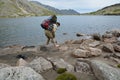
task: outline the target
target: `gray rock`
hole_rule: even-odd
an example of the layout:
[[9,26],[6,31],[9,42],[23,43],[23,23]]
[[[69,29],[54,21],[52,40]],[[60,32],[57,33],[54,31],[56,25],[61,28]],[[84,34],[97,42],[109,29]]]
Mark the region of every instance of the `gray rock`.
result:
[[104,44],[102,48],[103,51],[113,53],[114,51],[113,45],[109,43],[105,44]]
[[100,41],[95,41],[89,44],[90,47],[95,47],[99,45],[100,45]]
[[111,54],[112,57],[120,59],[120,54],[118,53],[114,53],[116,54]]
[[80,72],[90,74],[92,73],[91,69],[89,65],[90,64],[88,64],[84,62],[77,61],[75,65],[75,70],[76,72]]
[[48,58],[49,62],[50,60],[51,62],[54,66],[54,70],[55,68],[56,70],[60,68],[66,68],[68,72],[73,72],[74,71],[74,67],[70,64],[66,62],[62,59],[50,58]]
[[41,75],[37,73],[32,69],[28,67],[8,67],[0,69],[0,80],[45,80]]
[[74,44],[81,44],[83,41],[83,39],[79,40],[75,40],[70,43]]
[[108,58],[115,62],[119,64],[120,64],[120,59],[112,57]]
[[112,38],[114,36],[110,33],[106,33],[102,35],[102,38]]
[[77,37],[84,36],[86,34],[78,33],[76,35]]
[[117,42],[117,38],[115,37],[111,37],[113,38],[103,38],[103,41],[106,43],[113,43]]
[[35,70],[36,72],[40,73],[48,70],[52,68],[52,64],[48,61],[42,57],[38,57],[40,58],[35,59],[31,62],[30,62],[28,66],[29,66]]
[[90,52],[86,50],[79,49],[75,49],[72,54],[74,57],[79,58],[84,58],[89,56],[87,55],[91,53]]
[[27,66],[29,64],[23,59],[21,58],[18,60],[16,65],[19,66]]
[[67,35],[67,33],[63,33],[63,35]]
[[120,37],[120,29],[115,29],[110,32],[116,37]]
[[104,63],[100,61],[94,60],[91,61],[91,66],[96,77],[100,80],[120,80],[120,70],[116,68],[114,68],[110,66],[109,65]]
[[102,41],[100,40],[102,40],[102,36],[98,33],[94,33],[92,36],[94,40]]
[[89,50],[91,54],[89,55],[90,57],[93,56],[100,56],[102,54],[102,50],[97,48],[91,48],[90,46]]
[[120,37],[118,37],[117,40],[118,41],[120,42]]
[[120,46],[118,45],[113,45],[114,49],[116,52],[120,52]]
[[7,67],[9,67],[11,66],[3,63],[0,63],[0,69]]
[[73,56],[79,58],[83,58],[90,57],[97,56],[101,55],[102,51],[100,49],[88,47],[89,48],[83,49],[75,49],[72,54]]

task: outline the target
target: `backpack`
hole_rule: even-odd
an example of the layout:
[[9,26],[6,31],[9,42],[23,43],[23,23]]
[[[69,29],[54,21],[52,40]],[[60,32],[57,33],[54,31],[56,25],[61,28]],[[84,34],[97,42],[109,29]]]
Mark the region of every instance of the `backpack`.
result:
[[48,29],[50,24],[50,20],[45,20],[41,23],[41,27],[46,30]]

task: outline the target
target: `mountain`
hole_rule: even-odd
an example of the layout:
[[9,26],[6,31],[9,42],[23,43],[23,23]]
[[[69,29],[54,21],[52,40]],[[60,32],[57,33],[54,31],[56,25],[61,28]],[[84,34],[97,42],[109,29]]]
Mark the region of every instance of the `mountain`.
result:
[[39,2],[35,1],[30,1],[33,3],[35,3],[48,9],[49,10],[50,10],[56,13],[56,14],[65,15],[77,15],[81,14],[76,11],[72,9],[67,9],[69,10],[65,9],[62,9],[62,10],[52,7],[48,5],[45,5]]
[[28,0],[0,0],[0,17],[12,17],[27,16],[35,16],[48,15],[55,14],[55,13],[41,6],[34,3],[29,2]]
[[95,12],[90,13],[90,14],[97,15],[120,15],[120,3],[116,4],[113,5],[109,6],[108,6]]

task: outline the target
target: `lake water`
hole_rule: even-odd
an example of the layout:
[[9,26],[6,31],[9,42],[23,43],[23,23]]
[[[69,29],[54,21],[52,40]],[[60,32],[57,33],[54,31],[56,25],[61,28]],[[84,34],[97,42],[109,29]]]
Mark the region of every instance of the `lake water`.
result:
[[[0,47],[2,47],[12,45],[29,45],[27,46],[36,45],[41,45],[45,44],[46,39],[44,35],[44,31],[40,26],[40,24],[42,21],[43,20],[49,17],[50,16],[45,16],[43,17],[36,17],[18,18],[0,18]],[[58,20],[61,24],[61,25],[58,29],[56,33],[56,38],[58,42],[61,42],[72,39],[77,39],[76,34],[77,33],[91,34],[94,33],[101,33],[101,34],[108,30],[109,30],[113,29],[118,28],[120,29],[120,16],[58,16]],[[67,35],[63,35],[63,33],[67,33]]]

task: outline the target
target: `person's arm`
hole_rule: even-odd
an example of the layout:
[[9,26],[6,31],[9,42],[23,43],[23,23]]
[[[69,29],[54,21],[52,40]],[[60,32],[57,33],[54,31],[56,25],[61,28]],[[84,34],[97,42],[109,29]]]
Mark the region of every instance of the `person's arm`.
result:
[[54,33],[57,29],[57,25],[55,24],[53,24],[53,31]]

